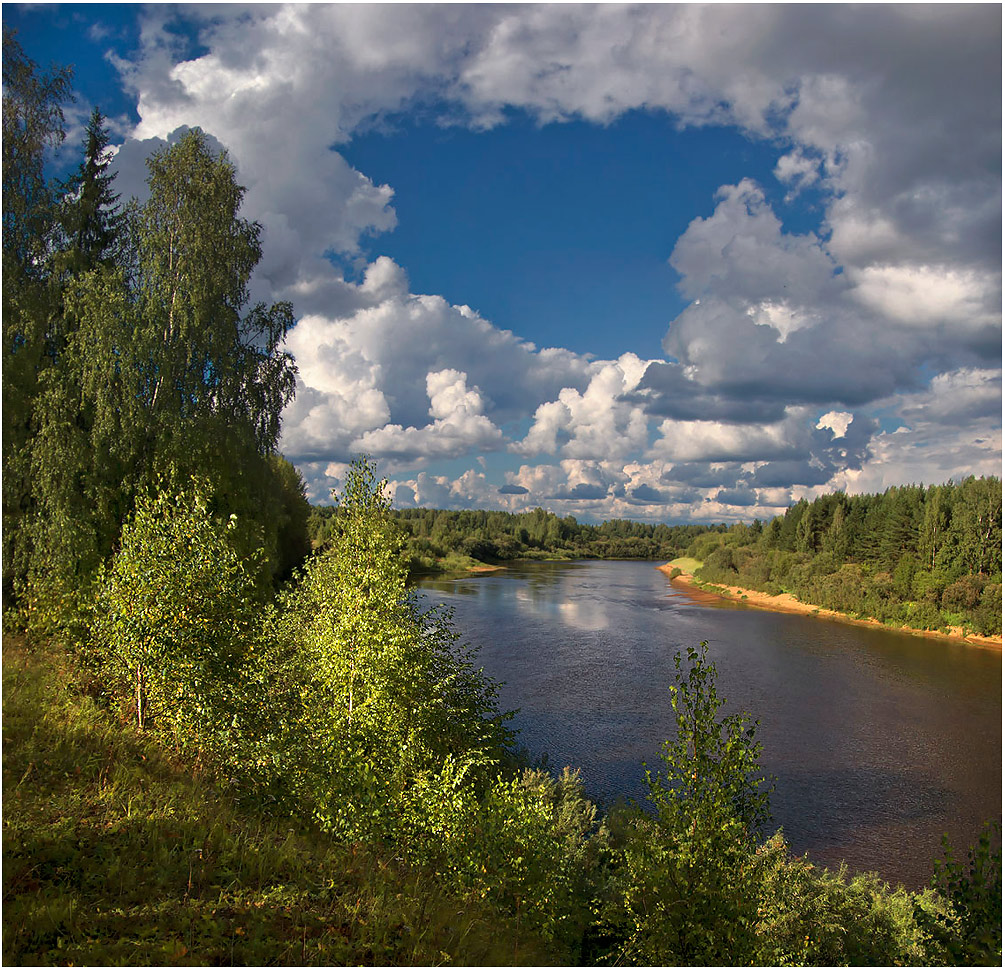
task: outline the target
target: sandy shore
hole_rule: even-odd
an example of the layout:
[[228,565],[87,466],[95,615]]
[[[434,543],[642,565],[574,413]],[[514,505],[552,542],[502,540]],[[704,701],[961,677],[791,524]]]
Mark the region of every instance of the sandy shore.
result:
[[[773,595],[740,587],[715,585],[715,591],[701,587],[692,574],[683,573],[671,579],[672,584],[698,602],[713,602],[718,600],[739,601],[744,605],[772,611],[801,614],[833,619],[857,625],[893,629],[880,621],[873,619],[860,620],[839,612],[799,601],[790,594]],[[974,635],[964,635],[963,631],[954,629],[948,634],[932,631],[922,631],[902,626],[899,631],[922,637],[953,640],[975,646],[998,651],[1002,651],[1002,636],[989,637]],[[655,567],[669,576],[673,568],[669,563]]]

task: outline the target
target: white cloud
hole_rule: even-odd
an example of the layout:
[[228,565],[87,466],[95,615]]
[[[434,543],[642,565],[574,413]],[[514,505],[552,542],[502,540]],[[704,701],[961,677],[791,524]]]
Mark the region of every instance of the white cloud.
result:
[[426,385],[430,401],[429,414],[435,419],[432,423],[420,428],[390,424],[368,431],[359,437],[350,447],[355,452],[410,461],[457,457],[475,450],[494,450],[502,445],[504,439],[501,431],[482,413],[484,404],[478,388],[467,389],[467,374],[451,369],[427,374]]
[[775,177],[780,181],[792,186],[788,199],[819,180],[821,160],[808,155],[801,150],[796,150],[780,157],[774,170]]
[[709,461],[744,461],[768,458],[794,457],[801,452],[792,438],[796,425],[790,420],[768,425],[745,425],[711,421],[680,421],[666,418],[659,426],[660,437],[650,449],[653,456],[680,462]]
[[[362,446],[404,463],[500,448],[512,436],[517,453],[563,464],[522,467],[511,482],[529,492],[501,497],[482,471],[454,478],[423,472],[394,486],[423,504],[555,501],[565,508],[706,516],[747,514],[788,496],[782,477],[804,490],[885,480],[985,467],[1001,445],[987,412],[1000,404],[1001,311],[1000,13],[988,6],[554,5],[304,5],[288,7],[146,7],[137,61],[119,66],[138,97],[139,124],[118,154],[119,191],[141,191],[144,156],[183,125],[202,126],[228,148],[246,186],[245,215],[262,222],[265,254],[254,284],[255,299],[292,299],[302,318],[287,341],[300,366],[298,398],[285,415],[283,449],[310,470],[312,488],[321,489],[330,470]],[[333,148],[362,128],[419,105],[431,105],[441,121],[475,127],[505,123],[509,106],[527,110],[543,122],[579,118],[606,124],[628,110],[662,111],[677,125],[729,124],[780,146],[775,175],[790,195],[810,195],[822,208],[818,232],[792,233],[750,178],[721,188],[710,215],[695,217],[670,255],[689,305],[672,323],[663,344],[670,361],[598,361],[557,348],[543,349],[436,295],[412,294],[404,269],[383,256],[367,264],[362,283],[347,281],[325,254],[361,259],[366,238],[395,227],[394,190],[353,169]],[[717,462],[715,488],[674,479],[669,464]],[[900,413],[907,432],[874,435],[868,408]],[[178,15],[198,23],[200,55],[187,56],[185,34],[164,28]],[[662,420],[652,446],[650,420]]]
[[346,284],[353,310],[342,316],[307,315],[289,334],[286,346],[298,361],[298,398],[285,414],[282,448],[293,460],[341,459],[364,450],[377,457],[416,458],[453,457],[478,448],[493,449],[505,444],[501,425],[517,420],[564,389],[585,388],[598,365],[562,349],[538,349],[507,331],[500,330],[466,306],[452,306],[440,297],[410,294],[403,272],[390,260],[382,257],[368,267],[361,285]]
[[588,387],[582,393],[571,387],[562,388],[556,401],[547,402],[537,408],[532,426],[523,441],[514,446],[514,451],[527,456],[559,453],[570,458],[624,458],[643,449],[648,442],[648,423],[643,408],[624,403],[623,396],[637,387],[650,363],[628,353],[616,361],[595,363]]
[[991,305],[989,298],[995,294],[995,281],[984,274],[945,267],[922,265],[893,266],[877,264],[850,273],[853,282],[852,297],[891,320],[911,326],[926,327],[942,323],[956,329],[977,330],[998,324],[1000,320],[1000,306]]
[[821,416],[816,426],[817,430],[825,428],[831,430],[836,439],[844,437],[853,418],[853,414],[849,412],[831,411]]

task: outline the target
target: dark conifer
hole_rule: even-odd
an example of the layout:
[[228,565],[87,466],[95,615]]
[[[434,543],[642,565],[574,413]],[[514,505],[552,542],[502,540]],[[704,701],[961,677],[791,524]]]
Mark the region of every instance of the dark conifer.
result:
[[125,218],[118,203],[119,195],[112,190],[115,174],[110,171],[109,135],[105,119],[98,108],[94,108],[87,127],[83,145],[83,159],[77,171],[61,185],[63,200],[60,211],[60,220],[66,246],[64,268],[74,275],[83,273],[102,265],[113,265],[118,254]]

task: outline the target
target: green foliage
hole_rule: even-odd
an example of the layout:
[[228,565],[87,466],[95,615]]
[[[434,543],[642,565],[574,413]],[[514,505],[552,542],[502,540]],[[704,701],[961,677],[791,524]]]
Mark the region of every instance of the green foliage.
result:
[[100,654],[134,694],[136,721],[141,730],[152,720],[170,728],[176,740],[212,750],[225,748],[228,732],[237,726],[241,704],[240,676],[255,616],[254,568],[236,552],[230,538],[236,527],[236,516],[225,522],[212,518],[208,483],[194,480],[186,489],[166,489],[152,498],[140,496],[134,516],[123,528],[121,548],[98,579],[93,634]]
[[63,105],[72,99],[71,83],[72,69],[56,68],[49,74],[40,74],[37,65],[27,57],[16,39],[16,33],[5,26],[3,32],[3,239],[5,289],[20,282],[18,276],[39,276],[44,270],[47,240],[53,224],[53,191],[44,174],[45,150],[58,146],[65,138]]
[[[455,511],[445,510],[412,509],[394,511],[392,515],[405,531],[404,554],[413,573],[457,571],[487,563],[497,564],[516,559],[574,559],[581,558],[670,559],[683,553],[696,537],[708,531],[709,527],[653,525],[623,520],[612,520],[597,526],[578,523],[572,515],[562,518],[540,509],[524,513],[476,510]],[[327,542],[333,528],[335,509],[316,506],[312,511],[310,525],[312,543],[317,549]]]
[[[755,862],[757,870],[757,909],[755,962],[764,965],[791,966],[819,965],[829,966],[915,965],[926,962],[925,936],[914,916],[920,901],[902,889],[892,891],[873,874],[849,876],[843,868],[836,873],[818,869],[804,857],[792,857],[780,832],[757,850]],[[929,907],[938,906],[938,899],[926,895],[922,902]]]
[[606,831],[597,825],[596,808],[585,798],[578,774],[567,769],[558,780],[541,771],[527,770],[513,777],[499,775],[487,785],[472,785],[468,766],[449,757],[440,768],[419,777],[405,804],[401,838],[410,856],[431,866],[460,890],[488,900],[569,949],[577,948],[590,917],[591,875],[606,847]]
[[947,837],[943,838],[944,858],[936,860],[932,887],[946,902],[946,906],[935,909],[918,905],[918,921],[931,933],[946,962],[955,965],[1000,966],[1002,957],[1002,851],[1000,822],[988,822],[976,845],[969,849],[967,863],[955,861]]
[[129,210],[129,246],[119,242],[121,223],[104,154],[107,138],[100,115],[92,116],[83,162],[60,209],[59,246],[52,276],[61,289],[47,367],[37,372],[32,429],[19,459],[28,471],[30,489],[13,528],[19,555],[11,548],[12,576],[37,629],[68,619],[59,612],[74,590],[85,584],[112,549],[137,496],[169,468],[213,478],[218,511],[239,516],[238,543],[246,554],[265,549],[259,582],[284,579],[306,554],[306,504],[298,474],[275,454],[281,411],[293,396],[296,367],[280,345],[293,320],[289,304],[247,307],[247,282],[260,254],[260,228],[237,215],[243,194],[226,154],[214,155],[202,133],[194,130],[150,160],[150,200]]
[[349,472],[328,546],[308,561],[300,578],[284,595],[278,633],[295,648],[303,735],[311,739],[313,768],[301,773],[306,795],[324,826],[358,838],[386,831],[394,822],[394,800],[402,798],[416,776],[452,755],[469,763],[488,764],[498,759],[506,735],[495,702],[496,686],[457,648],[447,617],[434,611],[423,613],[406,585],[406,568],[400,556],[401,536],[390,515],[383,482],[377,482],[372,464],[359,459]]
[[60,201],[58,215],[61,248],[55,260],[56,272],[77,276],[102,264],[112,266],[121,255],[126,219],[118,204],[119,197],[113,190],[114,175],[109,172],[112,157],[108,151],[109,137],[106,121],[98,108],[94,108],[86,128],[83,146],[83,159],[77,171],[59,186]]
[[53,186],[45,179],[44,168],[47,150],[60,144],[64,137],[63,105],[71,98],[70,69],[57,69],[42,75],[17,42],[14,32],[5,26],[3,31],[2,210],[2,330],[3,592],[6,612],[15,591],[16,581],[25,576],[34,551],[30,538],[19,526],[35,509],[29,448],[41,375],[51,366],[58,322],[58,295],[50,284],[52,239],[56,224]]
[[801,501],[756,534],[751,529],[737,541],[731,532],[708,532],[693,541],[690,552],[705,560],[696,577],[706,582],[741,586],[770,593],[791,592],[803,601],[852,615],[920,629],[942,629],[954,625],[982,635],[1001,635],[1001,483],[998,478],[971,478],[925,490],[916,486],[893,487],[881,495],[825,495],[813,502]]
[[105,709],[75,657],[36,643],[29,648],[16,638],[5,637],[3,658],[4,788],[3,888],[4,902],[3,958],[5,965],[198,965],[271,966],[568,964],[570,958],[519,920],[497,909],[476,893],[461,893],[432,869],[402,863],[394,850],[338,843],[299,819],[273,816],[260,804],[236,805],[231,792],[186,760],[154,743],[154,736],[125,731]]
[[655,818],[641,817],[628,835],[619,885],[627,931],[622,957],[632,962],[647,964],[732,964],[753,951],[756,916],[756,873],[752,857],[759,827],[767,820],[768,791],[757,764],[760,747],[754,740],[756,724],[740,714],[719,715],[724,702],[717,696],[715,664],[707,661],[707,643],[688,649],[686,665],[679,651],[675,656],[676,685],[671,688],[671,701],[677,725],[676,737],[665,742],[663,754],[665,776],[645,771]]
[[311,550],[308,528],[310,506],[307,500],[305,484],[299,471],[281,455],[269,455],[269,466],[273,483],[267,490],[273,498],[276,508],[270,513],[276,528],[267,531],[267,538],[276,545],[269,558],[272,563],[275,581],[282,582],[289,578],[295,569],[303,565]]

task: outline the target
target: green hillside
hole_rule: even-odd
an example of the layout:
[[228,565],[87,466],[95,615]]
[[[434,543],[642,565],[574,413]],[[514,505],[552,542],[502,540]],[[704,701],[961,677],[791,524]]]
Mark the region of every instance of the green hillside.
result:
[[22,638],[5,637],[3,657],[4,922],[3,960],[6,965],[334,965],[547,964],[566,961],[538,936],[474,896],[454,893],[434,872],[398,862],[394,850],[340,842],[289,816],[280,816],[247,799],[198,765],[124,726],[103,705],[71,656],[56,648],[29,647]]

